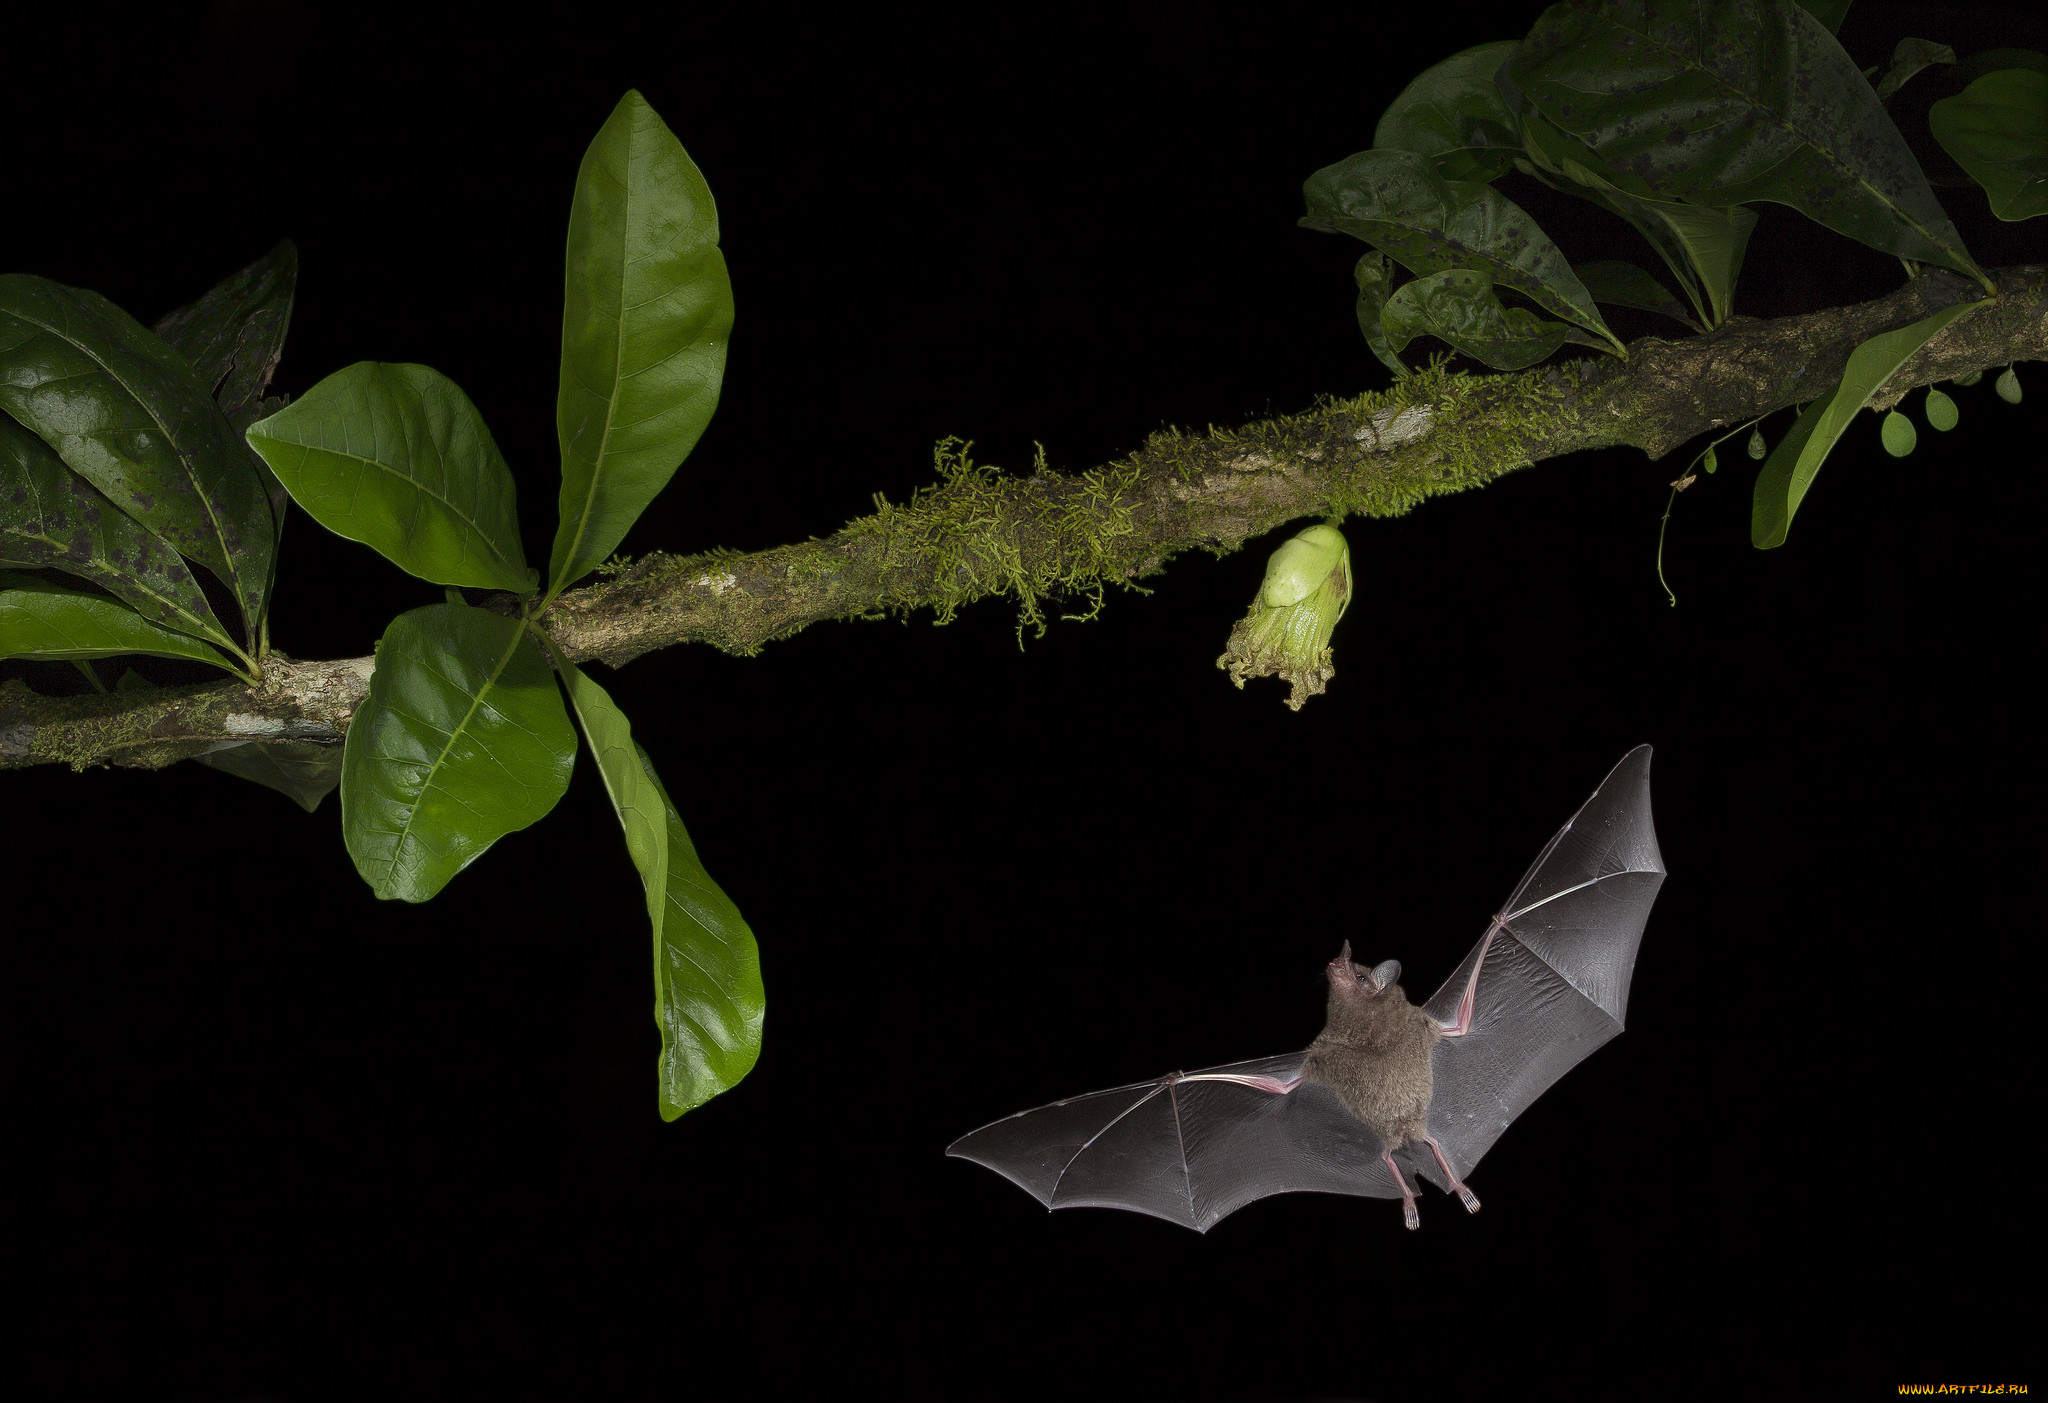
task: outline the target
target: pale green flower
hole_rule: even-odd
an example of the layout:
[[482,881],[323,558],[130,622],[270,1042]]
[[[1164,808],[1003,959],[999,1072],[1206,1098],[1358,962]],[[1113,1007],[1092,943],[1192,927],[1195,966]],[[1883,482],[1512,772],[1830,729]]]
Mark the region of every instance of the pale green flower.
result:
[[1248,676],[1281,676],[1292,684],[1287,704],[1297,711],[1308,697],[1321,693],[1334,673],[1330,638],[1350,599],[1352,582],[1348,543],[1332,525],[1309,526],[1284,544],[1270,558],[1263,584],[1246,617],[1232,629],[1227,650],[1217,661],[1240,689]]

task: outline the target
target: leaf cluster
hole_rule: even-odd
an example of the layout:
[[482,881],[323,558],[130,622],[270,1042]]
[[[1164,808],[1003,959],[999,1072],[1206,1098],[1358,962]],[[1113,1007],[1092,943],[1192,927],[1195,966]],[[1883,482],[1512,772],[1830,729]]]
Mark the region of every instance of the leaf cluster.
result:
[[[1627,354],[1597,310],[1602,304],[1655,312],[1702,332],[1728,321],[1759,202],[1786,204],[1833,231],[1898,257],[1912,276],[1925,267],[1950,268],[1993,293],[1885,106],[1904,83],[1929,67],[1952,67],[1972,79],[1962,93],[1933,104],[1932,134],[1985,190],[1995,216],[2013,220],[2048,211],[2048,59],[2022,51],[1996,51],[1959,64],[1950,48],[1918,38],[1901,41],[1886,72],[1859,69],[1834,37],[1847,4],[1774,0],[1583,0],[1549,7],[1525,37],[1470,47],[1422,72],[1380,117],[1372,147],[1308,177],[1304,226],[1356,236],[1373,247],[1355,266],[1357,319],[1370,349],[1399,377],[1411,373],[1402,352],[1425,335],[1500,370],[1522,370],[1572,343]],[[1974,303],[1952,309],[1861,347],[1833,395],[1808,407],[1765,464],[1756,486],[1754,544],[1777,546],[1827,453],[1895,369]],[[1495,184],[1514,174],[1596,205],[1630,225],[1663,265],[1671,286],[1633,262],[1574,262]],[[1884,439],[1895,453],[1911,449],[1895,426]]]
[[[149,330],[99,296],[21,274],[0,278],[0,656],[82,662],[133,653],[212,663],[260,685],[268,650],[265,608],[288,504],[447,594],[390,622],[379,643],[375,673],[338,754],[315,745],[247,744],[196,758],[286,793],[309,810],[339,784],[345,846],[378,898],[427,901],[500,838],[544,818],[566,790],[577,747],[564,686],[596,759],[643,882],[652,931],[661,1113],[673,1118],[739,1081],[758,1055],[764,1000],[752,932],[702,867],[680,817],[623,716],[597,684],[552,651],[534,616],[609,556],[697,442],[716,408],[734,310],[713,198],[702,173],[640,94],[629,91],[589,147],[578,175],[569,226],[557,419],[561,464],[557,527],[545,582],[523,556],[514,475],[476,407],[455,383],[426,365],[358,363],[327,377],[294,403],[263,398],[289,322],[297,255],[288,242]],[[460,589],[505,590],[519,601],[516,618],[470,605]],[[62,572],[98,588],[63,587],[41,572]],[[240,616],[238,631],[223,622],[215,603]]]

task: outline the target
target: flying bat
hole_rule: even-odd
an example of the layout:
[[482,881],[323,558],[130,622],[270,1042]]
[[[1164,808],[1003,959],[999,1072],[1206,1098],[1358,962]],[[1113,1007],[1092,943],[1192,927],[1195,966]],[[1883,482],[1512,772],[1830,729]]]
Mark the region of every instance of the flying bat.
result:
[[1149,1214],[1202,1232],[1255,1199],[1282,1192],[1315,1191],[1402,1200],[1407,1228],[1420,1226],[1412,1178],[1426,1178],[1477,1212],[1480,1202],[1464,1181],[1506,1127],[1564,1073],[1623,1028],[1630,983],[1645,922],[1665,873],[1652,822],[1649,786],[1651,747],[1627,754],[1543,850],[1462,964],[1425,1005],[1410,1003],[1393,959],[1370,968],[1352,961],[1349,941],[1329,965],[1326,1027],[1305,1051],[1241,1062],[1074,1097],[1008,1117],[959,1138],[947,1153],[988,1166],[1052,1209],[1099,1205]]

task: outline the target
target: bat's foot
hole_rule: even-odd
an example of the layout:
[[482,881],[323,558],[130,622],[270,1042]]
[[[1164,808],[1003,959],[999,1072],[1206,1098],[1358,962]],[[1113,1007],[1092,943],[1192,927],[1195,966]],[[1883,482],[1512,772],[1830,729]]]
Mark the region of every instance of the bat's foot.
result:
[[1459,1179],[1445,1155],[1439,1142],[1432,1136],[1425,1136],[1424,1140],[1430,1148],[1451,1190],[1457,1193],[1469,1213],[1477,1213],[1481,1205],[1476,1195]]
[[1419,1212],[1415,1203],[1411,1200],[1404,1202],[1404,1216],[1406,1228],[1410,1230],[1418,1230],[1420,1226]]

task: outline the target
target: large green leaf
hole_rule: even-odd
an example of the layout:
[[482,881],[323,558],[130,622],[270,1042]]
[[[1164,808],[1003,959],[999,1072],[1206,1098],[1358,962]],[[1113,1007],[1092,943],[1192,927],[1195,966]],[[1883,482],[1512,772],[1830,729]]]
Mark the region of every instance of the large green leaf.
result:
[[1832,394],[1809,405],[1766,460],[1757,480],[1753,502],[1752,541],[1759,548],[1771,548],[1784,543],[1792,519],[1827,456],[1862,407],[1906,360],[1957,317],[1989,303],[1972,302],[1954,305],[1906,327],[1876,336],[1858,346],[1849,359],[1842,379]]
[[231,589],[251,637],[259,621],[273,558],[275,534],[271,510],[256,468],[236,433],[184,358],[104,297],[28,275],[0,275],[0,407],[56,450],[67,466],[187,557],[208,567]]
[[425,365],[360,362],[328,377],[288,407],[251,427],[247,438],[306,512],[338,535],[369,545],[410,573],[437,583],[531,593],[537,581],[526,563],[518,532],[514,480],[479,411],[455,383]]
[[224,655],[194,638],[155,626],[119,601],[102,596],[67,590],[34,576],[0,572],[0,657],[26,657],[53,660],[79,660],[131,654],[143,654],[199,661],[231,671],[240,672]]
[[558,415],[562,465],[559,525],[549,564],[550,596],[606,558],[687,456],[710,421],[718,399],[734,310],[713,197],[701,173],[660,118],[636,91],[627,92],[593,141],[579,169],[569,228]]
[[1552,314],[1595,331],[1622,352],[1561,252],[1524,211],[1486,184],[1443,180],[1427,157],[1404,151],[1368,150],[1314,173],[1304,185],[1308,213],[1300,222],[1307,228],[1350,234],[1370,243],[1420,277],[1461,267],[1483,269],[1497,285],[1514,290]]
[[359,872],[380,899],[428,900],[502,836],[534,823],[551,809],[568,786],[576,740],[552,673],[523,623],[455,602],[417,608],[392,620],[378,647],[369,693],[351,720],[345,743],[341,797],[344,840]]
[[1450,180],[1492,181],[1513,168],[1513,158],[1522,149],[1516,121],[1494,83],[1494,74],[1515,52],[1520,41],[1509,40],[1469,48],[1429,68],[1409,83],[1382,115],[1371,142],[1374,148],[1404,150],[1431,157],[1439,174]]
[[1388,341],[1395,351],[1403,350],[1414,336],[1433,335],[1461,352],[1503,371],[1520,370],[1545,358],[1572,337],[1574,330],[1569,324],[1544,320],[1523,308],[1504,308],[1483,268],[1452,269],[1409,281],[1387,299],[1380,318]]
[[1987,191],[1992,212],[2001,220],[2016,221],[2048,213],[2048,74],[2028,67],[1995,71],[1975,80],[1960,94],[1934,103],[1928,116],[1932,133],[1952,158]]
[[41,439],[0,413],[0,559],[20,567],[57,569],[90,581],[131,604],[146,619],[182,633],[207,638],[232,648],[232,640],[215,616],[185,560],[163,540],[117,508],[85,480],[70,472]]
[[1588,165],[1630,194],[1720,208],[1758,201],[1786,203],[1833,230],[1897,256],[1951,267],[1984,281],[1897,129],[1861,72],[1823,25],[1789,0],[1586,0],[1546,10],[1504,72],[1509,104],[1524,103],[1589,150]]
[[314,812],[327,794],[341,782],[343,746],[298,742],[249,742],[192,757],[199,763],[285,794],[308,813]]
[[1697,324],[1682,302],[1651,275],[1636,265],[1620,261],[1602,260],[1575,265],[1575,272],[1597,302],[1655,312],[1675,319],[1698,330]]
[[564,663],[561,674],[624,830],[628,851],[641,875],[653,934],[655,1017],[663,1041],[658,1068],[659,1108],[669,1121],[737,1084],[755,1064],[761,1042],[764,998],[754,937],[734,905],[704,871],[687,832],[642,749],[633,742],[629,722],[603,690],[573,665]]

